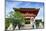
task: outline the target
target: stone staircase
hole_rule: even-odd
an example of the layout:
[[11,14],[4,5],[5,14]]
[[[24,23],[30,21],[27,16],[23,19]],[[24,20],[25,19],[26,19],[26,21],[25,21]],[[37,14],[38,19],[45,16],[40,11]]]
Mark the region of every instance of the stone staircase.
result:
[[31,24],[25,24],[24,26],[19,29],[26,30],[32,29],[32,28]]

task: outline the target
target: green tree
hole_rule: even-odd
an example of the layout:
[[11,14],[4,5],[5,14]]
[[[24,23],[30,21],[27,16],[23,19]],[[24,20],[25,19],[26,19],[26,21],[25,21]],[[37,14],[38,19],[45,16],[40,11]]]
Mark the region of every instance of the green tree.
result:
[[10,18],[5,18],[5,29],[6,31],[9,26],[11,22],[10,23]]
[[17,24],[19,28],[20,30],[21,25],[25,22],[24,19],[23,15],[19,12],[12,12],[11,10],[10,15],[10,16],[13,26],[14,30]]
[[13,17],[14,19],[13,24],[17,25],[18,23],[19,30],[21,26],[24,21],[24,18],[20,12],[14,12]]
[[13,20],[12,16],[13,12],[12,10],[9,14],[10,16],[7,15],[7,17],[5,17],[5,31],[7,31],[8,27],[9,27]]
[[17,24],[20,30],[21,25],[25,22],[24,19],[24,18],[20,12],[14,12],[12,11],[8,14],[11,15],[7,17],[9,18],[5,19],[5,27],[8,28],[11,22],[13,24],[13,28],[14,30]]

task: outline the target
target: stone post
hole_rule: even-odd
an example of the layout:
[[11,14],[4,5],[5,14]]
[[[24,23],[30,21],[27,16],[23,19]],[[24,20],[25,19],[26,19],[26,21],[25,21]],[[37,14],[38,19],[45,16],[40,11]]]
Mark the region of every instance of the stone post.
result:
[[34,28],[36,28],[35,18],[34,21]]
[[30,17],[30,21],[31,25],[32,28],[36,28],[34,17]]

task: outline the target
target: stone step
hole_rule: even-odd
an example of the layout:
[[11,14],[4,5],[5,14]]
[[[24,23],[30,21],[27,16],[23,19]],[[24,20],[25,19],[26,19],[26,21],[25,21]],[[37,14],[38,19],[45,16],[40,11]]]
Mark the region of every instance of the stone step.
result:
[[22,26],[21,29],[31,29],[32,28],[31,24],[25,24],[23,28]]
[[29,24],[26,24],[23,26],[27,27],[31,27],[33,25]]
[[19,29],[25,29],[23,30],[27,29],[25,30],[32,29],[32,27],[31,27],[22,27]]

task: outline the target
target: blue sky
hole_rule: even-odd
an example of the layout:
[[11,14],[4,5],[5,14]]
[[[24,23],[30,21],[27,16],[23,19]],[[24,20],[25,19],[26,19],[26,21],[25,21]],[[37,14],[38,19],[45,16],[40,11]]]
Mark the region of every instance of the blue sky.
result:
[[43,10],[44,6],[44,3],[42,2],[43,3],[39,2],[19,2],[15,1],[17,2],[13,1],[8,1],[10,0],[6,1],[6,15],[9,15],[10,12],[15,10],[13,10],[14,6],[16,8],[40,8],[39,12],[37,16],[37,18],[43,18],[43,14],[44,8]]

